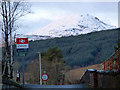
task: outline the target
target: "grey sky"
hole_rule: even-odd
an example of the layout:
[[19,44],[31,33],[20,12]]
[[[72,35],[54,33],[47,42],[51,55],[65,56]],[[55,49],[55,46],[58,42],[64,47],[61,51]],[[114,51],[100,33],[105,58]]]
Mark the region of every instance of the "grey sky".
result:
[[77,14],[87,13],[91,15],[95,16],[107,23],[113,25],[118,26],[118,3],[116,2],[30,2],[32,3],[28,2],[31,4],[31,11],[32,9],[33,14],[26,15],[23,19],[22,17],[20,24],[21,22],[22,28],[19,28],[20,31],[16,33],[25,33],[23,34],[33,31],[38,30],[48,24],[57,20],[66,16]]

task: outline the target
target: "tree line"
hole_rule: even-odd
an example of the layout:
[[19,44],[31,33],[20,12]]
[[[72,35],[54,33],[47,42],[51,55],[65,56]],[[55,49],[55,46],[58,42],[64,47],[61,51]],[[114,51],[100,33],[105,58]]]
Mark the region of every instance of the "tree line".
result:
[[[46,51],[41,53],[42,70],[42,74],[45,72],[48,74],[49,78],[47,82],[48,85],[56,85],[58,84],[60,80],[62,80],[63,75],[69,68],[69,67],[65,65],[65,62],[61,53],[61,50],[57,48],[59,47],[52,47],[54,48],[50,48]],[[29,79],[26,81],[29,83],[35,84],[39,84],[40,80],[40,74],[39,63],[39,59],[35,60],[34,62],[34,60],[28,65],[27,65],[26,69],[26,73],[30,74],[29,75]]]

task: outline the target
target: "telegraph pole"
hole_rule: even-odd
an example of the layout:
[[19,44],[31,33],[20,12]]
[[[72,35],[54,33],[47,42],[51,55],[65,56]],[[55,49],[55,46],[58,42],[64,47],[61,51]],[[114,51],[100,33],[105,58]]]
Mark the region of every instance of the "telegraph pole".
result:
[[42,85],[42,81],[41,77],[42,73],[41,72],[41,53],[39,52],[38,51],[39,55],[39,60],[40,72],[40,85]]

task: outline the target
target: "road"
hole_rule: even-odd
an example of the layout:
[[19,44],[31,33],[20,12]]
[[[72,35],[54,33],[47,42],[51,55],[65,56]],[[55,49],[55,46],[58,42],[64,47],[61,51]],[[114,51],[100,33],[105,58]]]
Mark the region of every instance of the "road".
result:
[[86,88],[86,85],[82,84],[69,85],[43,85],[31,84],[25,84],[25,88],[34,88],[32,89],[37,88]]

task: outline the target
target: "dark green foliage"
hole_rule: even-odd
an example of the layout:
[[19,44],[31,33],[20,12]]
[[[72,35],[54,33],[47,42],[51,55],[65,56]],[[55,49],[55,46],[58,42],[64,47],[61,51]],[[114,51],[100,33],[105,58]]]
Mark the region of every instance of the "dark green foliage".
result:
[[[61,50],[57,48],[59,47],[54,47],[52,48],[50,47],[46,52],[42,52],[41,55],[42,59],[41,60],[42,65],[41,63],[42,67],[41,65],[42,69],[42,73],[44,73],[44,71],[49,75],[49,79],[47,80],[47,84],[50,85],[57,85],[59,79],[60,81],[62,78],[63,73],[66,72],[68,67],[66,66],[64,61],[63,58],[62,53],[61,55]],[[29,77],[29,82],[32,83],[38,83],[39,81],[39,68],[38,70],[39,66],[39,60],[37,60],[33,63],[31,63],[27,66],[26,71],[26,72],[30,73],[32,77],[30,79]]]
[[[38,54],[35,52],[42,52],[46,51],[49,47],[56,47],[56,46],[60,49],[61,49],[64,60],[66,60],[66,64],[71,66],[73,69],[75,65],[82,67],[80,66],[85,66],[89,65],[103,62],[105,60],[114,53],[114,46],[116,46],[118,41],[118,30],[120,29],[116,29],[112,30],[108,30],[97,32],[89,33],[84,35],[74,36],[67,37],[57,38],[46,40],[40,40],[29,42],[29,50],[28,54],[26,58],[26,61],[34,60],[38,58]],[[51,55],[50,57],[52,57]]]
[[117,48],[115,45],[114,47],[115,52],[116,50],[120,50],[120,39],[117,44]]
[[51,46],[48,50],[48,51],[42,53],[42,66],[43,64],[42,68],[43,66],[43,71],[46,71],[49,76],[49,78],[48,83],[53,84],[57,84],[57,81],[61,79],[62,79],[62,75],[63,73],[61,72],[66,70],[66,67],[63,59],[63,57],[61,53],[61,50],[57,48],[59,47],[55,47],[51,48]]
[[54,48],[50,47],[47,52],[43,52],[42,55],[42,57],[49,61],[53,61],[57,59],[58,61],[62,61],[63,56],[62,56],[60,48],[59,50],[58,47],[52,47]]

